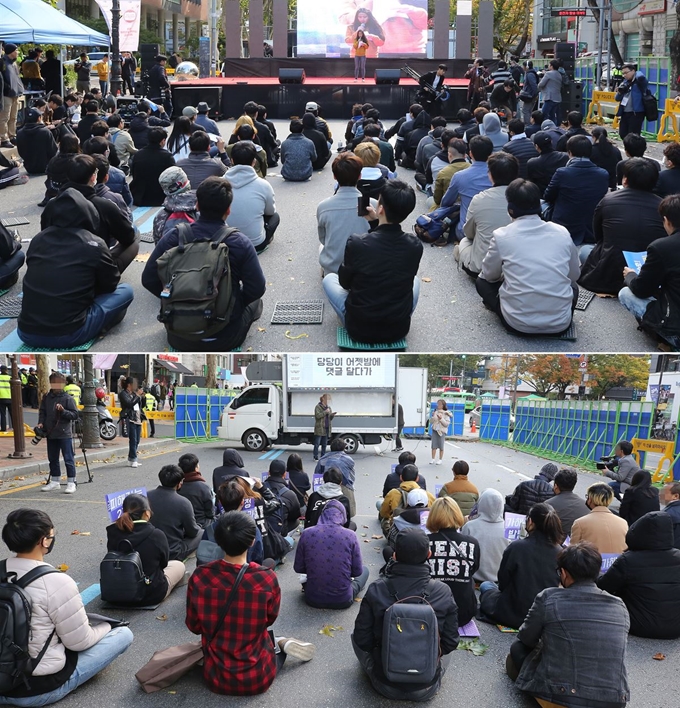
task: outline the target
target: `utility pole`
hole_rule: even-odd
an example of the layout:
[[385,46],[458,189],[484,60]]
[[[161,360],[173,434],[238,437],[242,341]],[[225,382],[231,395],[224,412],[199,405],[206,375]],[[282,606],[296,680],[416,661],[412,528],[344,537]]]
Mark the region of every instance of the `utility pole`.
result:
[[100,436],[96,403],[94,380],[93,359],[91,354],[83,355],[84,365],[83,397],[82,399],[84,407],[83,414],[83,439],[82,443],[83,449],[93,449],[103,447]]
[[119,40],[120,18],[121,14],[120,9],[120,0],[112,0],[111,21],[111,76],[110,89],[113,96],[116,97],[121,93],[122,87],[122,77],[120,55],[120,44]]
[[14,438],[15,450],[8,457],[12,459],[24,459],[32,457],[32,453],[26,452],[22,402],[21,380],[19,375],[16,354],[11,355],[11,379],[10,383],[11,393],[11,415]]
[[218,58],[218,40],[217,21],[218,17],[217,0],[210,0],[209,14],[210,24],[210,46],[211,68],[211,76],[217,76]]
[[462,357],[463,363],[461,379],[461,386],[460,384],[461,391],[465,391],[465,371],[466,359],[466,355],[463,354]]

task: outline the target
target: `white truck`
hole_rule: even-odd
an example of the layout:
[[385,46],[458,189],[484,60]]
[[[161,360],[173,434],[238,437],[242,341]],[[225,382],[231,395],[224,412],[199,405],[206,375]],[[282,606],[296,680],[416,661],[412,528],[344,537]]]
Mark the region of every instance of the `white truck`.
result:
[[398,368],[397,355],[380,353],[340,354],[284,354],[281,362],[254,361],[247,368],[248,387],[224,408],[217,431],[219,437],[234,445],[240,443],[249,451],[260,451],[271,445],[295,445],[314,442],[314,410],[321,395],[328,394],[330,406],[335,414],[332,426],[332,438],[341,437],[349,454],[355,453],[360,444],[379,444],[383,438],[390,439],[397,431],[397,410],[393,397],[403,406],[406,426],[425,425],[428,413],[427,396],[427,370],[418,368]]

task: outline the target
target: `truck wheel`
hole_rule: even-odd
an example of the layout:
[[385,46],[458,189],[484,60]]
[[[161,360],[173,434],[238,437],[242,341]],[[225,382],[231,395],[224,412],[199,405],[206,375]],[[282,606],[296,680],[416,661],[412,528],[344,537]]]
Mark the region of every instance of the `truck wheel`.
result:
[[244,446],[247,451],[258,452],[264,449],[268,443],[268,438],[259,430],[255,429],[251,429],[245,432],[242,441]]
[[350,434],[346,434],[340,436],[344,443],[345,447],[345,451],[349,456],[357,452],[359,445],[359,439],[354,435]]

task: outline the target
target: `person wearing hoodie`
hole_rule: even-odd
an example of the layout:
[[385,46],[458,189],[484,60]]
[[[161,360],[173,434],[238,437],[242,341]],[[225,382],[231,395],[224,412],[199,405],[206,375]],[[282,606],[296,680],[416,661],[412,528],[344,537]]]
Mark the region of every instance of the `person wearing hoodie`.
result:
[[557,557],[560,551],[564,536],[558,514],[552,507],[544,503],[534,504],[528,514],[526,523],[527,537],[513,542],[505,549],[498,573],[498,583],[484,582],[480,584],[480,610],[483,616],[494,623],[517,629],[521,626],[538,593],[547,588],[558,587],[559,580],[555,572]]
[[557,465],[550,462],[543,465],[539,473],[531,480],[524,481],[519,483],[511,495],[507,495],[505,499],[505,511],[520,514],[527,514],[533,505],[544,502],[546,502],[555,495],[551,485],[558,471]]
[[124,127],[124,122],[122,116],[118,113],[113,113],[107,117],[106,121],[109,127],[110,140],[114,146],[120,162],[120,168],[129,173],[129,164],[131,159],[138,151],[130,134]]
[[49,162],[46,170],[47,176],[45,184],[46,190],[44,198],[38,205],[40,208],[46,206],[50,199],[56,197],[60,190],[68,181],[68,170],[75,155],[81,152],[79,141],[76,135],[68,134],[62,137],[59,144],[59,151]]
[[562,524],[563,531],[568,537],[571,533],[572,527],[575,520],[589,514],[590,510],[587,506],[582,496],[573,492],[577,482],[577,472],[569,468],[559,469],[554,478],[553,485],[554,496],[545,501],[556,510]]
[[[441,498],[449,497],[455,501],[464,516],[468,516],[479,500],[479,492],[476,486],[468,480],[469,466],[467,462],[463,460],[456,460],[452,469],[454,477],[452,481],[448,482],[442,486],[438,496]],[[461,528],[461,524],[456,528]]]
[[226,449],[223,453],[223,465],[214,468],[212,477],[213,491],[216,494],[223,483],[236,477],[251,478],[250,474],[244,467],[244,462],[239,452],[234,449]]
[[18,152],[23,161],[26,172],[30,175],[40,175],[45,174],[49,162],[58,153],[58,148],[50,130],[43,122],[42,114],[37,109],[30,109],[26,112],[23,127],[18,131],[16,139]]
[[152,230],[154,244],[157,244],[166,233],[179,222],[194,223],[199,217],[195,190],[192,190],[188,177],[181,167],[173,166],[163,171],[159,177],[159,183],[166,197],[163,203],[163,207],[154,218]]
[[306,112],[302,118],[303,129],[302,135],[313,142],[316,150],[317,158],[313,161],[312,165],[313,171],[319,171],[323,169],[329,160],[332,154],[325,136],[317,127],[316,118],[312,113]]
[[663,494],[663,498],[665,505],[663,511],[671,517],[673,523],[674,543],[674,547],[680,550],[680,483],[675,482],[664,485]]
[[415,166],[415,161],[417,150],[420,140],[428,134],[431,124],[431,118],[427,110],[423,110],[414,118],[412,128],[404,135],[403,148],[398,164],[408,169],[413,169]]
[[[379,514],[379,518],[383,532],[386,539],[392,526],[395,512],[399,509],[408,507],[408,495],[411,491],[421,489],[417,481],[419,474],[418,469],[415,464],[408,464],[403,467],[401,474],[401,483],[398,488],[390,490],[385,496]],[[434,496],[430,492],[426,492],[428,500],[427,507],[431,507],[435,500]]]
[[622,599],[630,616],[630,633],[636,636],[658,639],[676,639],[680,637],[680,550],[674,547],[673,522],[668,514],[657,510],[645,514],[632,524],[626,535],[627,550],[618,556],[607,572],[596,581],[599,588]]
[[[440,658],[455,650],[459,643],[458,624],[458,611],[450,589],[441,581],[431,578],[428,560],[430,555],[429,540],[422,530],[410,528],[398,533],[394,558],[387,566],[384,574],[370,585],[361,603],[351,639],[355,654],[377,692],[392,700],[426,701],[434,697],[440,690],[442,678],[447,668],[448,660]],[[382,655],[383,627],[386,610],[395,603],[395,594],[399,599],[425,595],[436,616],[439,633],[439,657],[435,675],[431,684],[415,683],[395,683],[387,680],[384,673]]]
[[344,525],[348,529],[356,530],[356,524],[350,520],[350,503],[347,497],[343,493],[341,488],[342,474],[338,469],[331,467],[326,469],[323,475],[323,484],[318,487],[309,497],[305,514],[304,527],[306,529],[317,524],[322,510],[326,504],[331,499],[335,499],[341,503],[345,510],[347,519]]
[[295,118],[289,123],[290,134],[283,142],[281,146],[281,175],[286,181],[303,182],[311,178],[313,171],[313,164],[317,159],[317,153],[313,142],[303,135],[304,126],[301,120]]
[[566,131],[551,120],[545,117],[540,126],[541,131],[548,133],[551,139],[553,150],[557,150],[557,144],[560,139],[565,133]]
[[270,490],[273,494],[281,503],[281,521],[279,531],[284,538],[288,537],[290,545],[292,546],[292,539],[289,534],[297,527],[300,516],[300,505],[296,495],[290,488],[285,478],[286,468],[285,463],[281,460],[276,459],[271,462],[269,466],[269,475],[265,482],[263,482],[263,487]]
[[477,515],[467,521],[460,531],[462,535],[476,538],[480,553],[480,564],[474,575],[474,580],[479,583],[486,581],[497,583],[498,578],[498,571],[506,548],[510,544],[510,540],[506,538],[503,511],[503,496],[495,489],[487,488],[480,496],[477,506]]
[[215,516],[215,507],[214,496],[205,479],[201,476],[198,457],[192,453],[186,453],[179,458],[178,465],[184,474],[184,481],[178,492],[183,497],[189,500],[192,505],[196,522],[202,529],[213,523]]
[[569,159],[567,154],[554,149],[553,141],[549,133],[541,130],[535,133],[532,138],[535,150],[539,155],[530,158],[527,163],[527,175],[528,179],[536,184],[543,195],[557,169],[565,167]]
[[356,505],[354,493],[355,474],[355,463],[352,457],[345,452],[345,445],[343,437],[335,437],[330,444],[330,451],[322,455],[318,461],[314,473],[323,475],[326,469],[335,468],[341,472],[342,476],[342,492],[348,499],[350,503],[350,519],[356,515]]
[[480,567],[481,552],[479,542],[472,535],[460,533],[464,522],[463,512],[452,497],[437,499],[432,506],[426,521],[430,548],[429,562],[432,577],[444,582],[450,589],[458,609],[458,626],[462,627],[472,620],[477,610],[477,599],[475,594],[473,577]]
[[147,147],[149,143],[149,132],[152,127],[157,127],[166,128],[171,125],[171,121],[160,116],[165,114],[161,109],[158,116],[152,115],[152,109],[151,105],[148,101],[144,100],[139,103],[139,112],[131,119],[128,132],[137,150]]
[[508,131],[502,129],[502,125],[499,117],[496,113],[490,112],[484,115],[480,131],[480,135],[486,136],[492,141],[493,147],[493,152],[497,152],[503,149],[509,139]]
[[305,530],[300,536],[293,566],[295,571],[306,576],[302,581],[305,603],[313,608],[328,609],[345,609],[350,607],[366,584],[370,571],[363,565],[360,544],[355,532],[345,527],[347,521],[346,510],[337,499],[329,499],[323,507],[317,524]]
[[634,474],[631,482],[631,486],[625,491],[619,510],[619,516],[627,522],[629,527],[640,518],[649,512],[660,511],[659,491],[656,487],[652,486],[652,477],[648,470],[640,470]]
[[96,235],[99,228],[99,215],[94,205],[75,189],[67,188],[49,203],[55,206],[50,223],[32,239],[27,252],[27,269],[23,281],[22,309],[18,321],[17,332],[22,341],[30,346],[67,350],[95,338],[103,329],[109,329],[122,320],[134,296],[130,284],[120,284],[120,275],[106,243]]
[[232,146],[231,156],[232,166],[228,174],[228,180],[232,186],[234,198],[228,220],[228,226],[237,228],[250,239],[257,253],[261,253],[269,246],[280,223],[280,216],[277,212],[274,191],[270,183],[258,176],[254,168],[256,161],[256,151],[253,143],[246,141],[239,141]]

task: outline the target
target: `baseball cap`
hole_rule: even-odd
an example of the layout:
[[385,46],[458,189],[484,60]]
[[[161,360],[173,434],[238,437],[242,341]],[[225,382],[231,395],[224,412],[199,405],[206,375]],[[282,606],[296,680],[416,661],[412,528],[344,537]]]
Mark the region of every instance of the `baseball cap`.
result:
[[429,552],[429,541],[428,536],[419,528],[411,527],[404,529],[398,533],[395,542],[395,554],[397,562],[413,565],[418,565],[423,563],[427,560]]
[[408,507],[412,508],[417,507],[427,507],[429,503],[429,498],[426,491],[420,488],[409,491],[407,497],[407,503]]
[[198,113],[197,109],[195,107],[191,106],[187,106],[182,109],[182,115],[190,118],[195,117]]
[[173,166],[164,170],[159,177],[159,183],[165,195],[170,196],[183,193],[191,189],[190,183],[186,174],[182,168],[177,166]]
[[552,141],[551,137],[547,132],[543,131],[537,131],[532,137],[533,143],[542,149],[549,147],[552,147]]
[[25,123],[35,123],[41,118],[42,114],[38,110],[34,109],[29,109],[25,114]]
[[208,113],[209,111],[209,107],[207,103],[202,101],[198,103],[196,108],[199,114],[200,113]]
[[284,477],[286,470],[285,463],[281,460],[273,460],[270,464],[269,468],[269,472],[270,476]]
[[317,103],[313,102],[308,102],[305,107],[306,112],[307,111],[314,111],[318,110],[319,107]]

